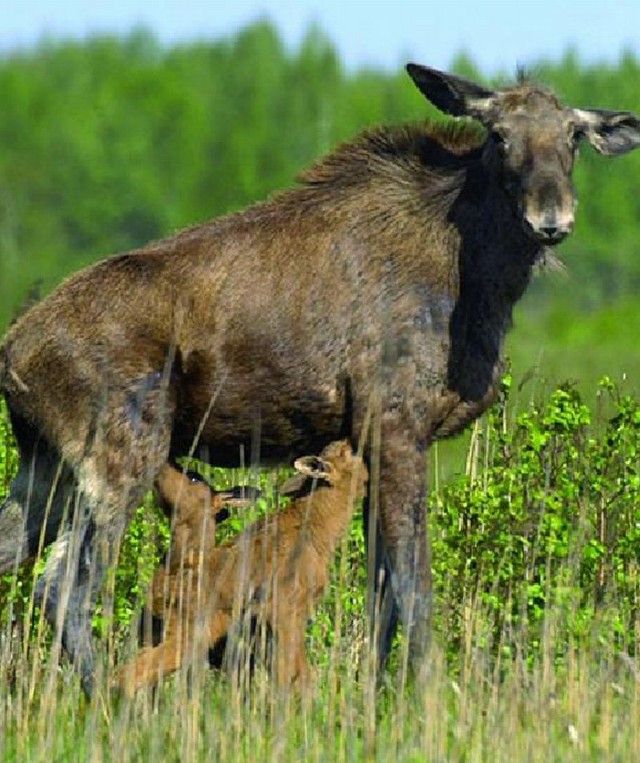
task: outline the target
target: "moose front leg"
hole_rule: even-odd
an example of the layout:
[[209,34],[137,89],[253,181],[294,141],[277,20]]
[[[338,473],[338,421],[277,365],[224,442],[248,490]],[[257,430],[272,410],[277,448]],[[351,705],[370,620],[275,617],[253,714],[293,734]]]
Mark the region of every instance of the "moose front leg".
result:
[[[425,664],[429,641],[432,588],[429,547],[427,533],[426,494],[426,445],[414,436],[411,428],[404,425],[400,418],[392,414],[382,414],[381,431],[378,525],[379,529],[375,567],[376,581],[375,611],[373,624],[376,629],[380,660],[382,665],[386,659],[396,621],[396,606],[408,642],[410,666],[415,674],[420,674]],[[383,571],[387,578],[380,579]]]

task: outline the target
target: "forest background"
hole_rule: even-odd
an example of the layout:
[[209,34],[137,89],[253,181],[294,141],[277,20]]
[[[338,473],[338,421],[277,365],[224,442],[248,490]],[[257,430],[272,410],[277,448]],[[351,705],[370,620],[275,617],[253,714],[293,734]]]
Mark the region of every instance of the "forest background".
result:
[[[332,44],[318,28],[312,28],[296,51],[287,48],[273,24],[260,21],[225,39],[165,46],[148,31],[138,30],[126,36],[95,36],[82,41],[45,41],[32,48],[0,56],[0,330],[5,327],[31,294],[45,295],[67,274],[109,254],[134,248],[179,229],[240,208],[294,183],[299,172],[336,144],[370,125],[441,117],[418,92],[403,71],[346,70]],[[581,199],[575,233],[555,251],[566,267],[563,273],[542,274],[518,308],[508,347],[516,382],[530,377],[549,385],[572,378],[589,397],[603,375],[635,381],[640,371],[640,355],[634,343],[640,329],[640,151],[620,160],[608,160],[585,145],[574,175]],[[555,89],[564,103],[574,106],[640,110],[640,61],[632,54],[623,54],[615,65],[586,65],[569,49],[558,63],[540,62],[532,71],[536,80]],[[452,60],[451,71],[488,82],[465,54]],[[504,72],[493,84],[513,78],[515,72]]]

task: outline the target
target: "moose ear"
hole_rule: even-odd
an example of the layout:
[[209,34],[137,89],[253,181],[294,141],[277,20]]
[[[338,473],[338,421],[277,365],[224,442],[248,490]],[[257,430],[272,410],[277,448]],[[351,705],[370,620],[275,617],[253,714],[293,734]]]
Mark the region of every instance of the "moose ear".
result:
[[491,121],[497,105],[497,98],[496,93],[463,78],[420,65],[409,63],[406,67],[408,73],[424,96],[440,110],[453,116],[470,116],[478,119],[483,122]]
[[587,110],[575,109],[574,111],[578,119],[578,130],[582,130],[590,143],[599,153],[610,156],[622,155],[640,146],[640,118],[631,112],[591,109]]

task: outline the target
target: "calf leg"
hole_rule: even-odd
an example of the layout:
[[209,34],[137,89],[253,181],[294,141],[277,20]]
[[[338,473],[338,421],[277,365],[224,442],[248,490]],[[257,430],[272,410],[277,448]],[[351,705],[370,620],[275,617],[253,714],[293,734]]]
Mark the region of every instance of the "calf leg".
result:
[[[275,626],[272,630],[275,644],[274,663],[275,678],[279,688],[288,689],[294,684],[301,686],[307,685],[310,671],[307,659],[305,644],[306,616],[306,610],[298,609],[294,611],[287,607],[282,607],[275,617]],[[281,591],[281,595],[286,595],[286,591]]]
[[141,687],[155,684],[160,677],[176,671],[191,657],[206,657],[208,647],[213,645],[226,635],[229,625],[229,617],[225,612],[215,611],[208,620],[205,634],[197,634],[198,622],[192,617],[181,619],[176,611],[170,613],[164,640],[158,646],[142,648],[134,659],[119,670],[116,681],[125,694],[131,696]]
[[184,661],[187,650],[188,631],[194,624],[179,623],[176,613],[168,613],[168,618],[164,625],[164,637],[161,643],[156,646],[146,647],[140,650],[134,659],[119,669],[116,678],[117,684],[126,695],[132,696],[136,690],[143,686],[155,684],[161,676],[169,674],[179,669]]

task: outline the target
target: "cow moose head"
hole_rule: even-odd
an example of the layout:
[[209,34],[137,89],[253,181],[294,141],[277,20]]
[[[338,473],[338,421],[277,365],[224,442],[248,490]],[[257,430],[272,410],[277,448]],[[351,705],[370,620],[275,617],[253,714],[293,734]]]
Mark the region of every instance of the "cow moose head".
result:
[[590,110],[563,107],[553,93],[527,82],[522,82],[503,90],[489,90],[468,80],[424,66],[408,64],[407,71],[421,92],[441,111],[454,116],[468,116],[479,120],[488,131],[483,153],[483,160],[489,171],[496,173],[500,185],[511,201],[515,212],[527,233],[543,244],[557,244],[573,230],[576,195],[571,176],[579,144],[584,138],[600,153],[611,156],[622,155],[640,145],[640,120],[634,114],[624,111]]

